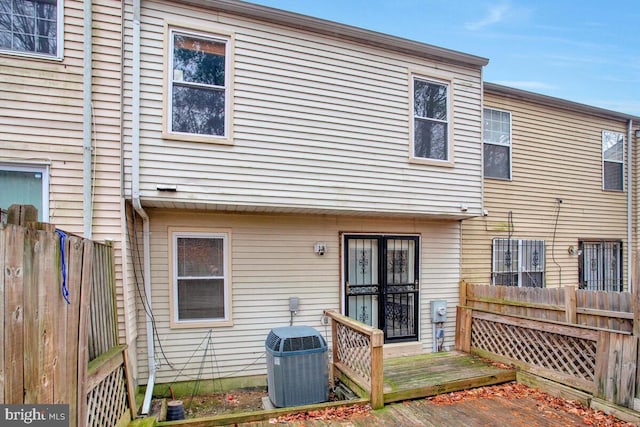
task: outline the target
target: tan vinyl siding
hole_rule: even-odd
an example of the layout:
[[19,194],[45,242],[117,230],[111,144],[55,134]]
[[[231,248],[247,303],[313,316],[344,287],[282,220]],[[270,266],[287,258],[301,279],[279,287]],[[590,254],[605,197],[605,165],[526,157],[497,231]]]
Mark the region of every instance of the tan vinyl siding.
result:
[[484,208],[489,211],[487,216],[463,222],[463,278],[475,283],[489,283],[491,275],[492,238],[508,238],[508,214],[512,211],[514,239],[540,239],[546,242],[546,287],[578,285],[578,256],[568,254],[568,246],[577,246],[580,239],[619,240],[623,242],[624,275],[623,282],[627,288],[627,192],[602,191],[602,129],[620,132],[625,135],[625,160],[627,140],[626,121],[508,97],[497,93],[485,92],[485,107],[511,112],[512,126],[512,179],[508,181],[488,178],[484,180]]
[[[65,231],[80,235],[84,234],[83,213],[83,100],[84,14],[82,1],[64,0],[64,51],[62,60],[37,59],[0,53],[0,163],[20,164],[47,164],[50,169],[49,202],[49,221]],[[93,0],[93,92],[92,105],[93,183],[93,239],[114,241],[118,309],[121,315],[119,319],[119,336],[122,341],[125,335],[124,297],[122,283],[121,221],[120,146],[121,40],[122,4],[108,0]],[[129,323],[130,333],[135,332],[135,321]]]
[[[481,205],[480,70],[413,57],[293,29],[164,2],[143,2],[141,36],[141,191],[143,199],[168,200],[167,196],[156,191],[157,183],[178,184],[178,192],[170,196],[171,201],[236,206],[278,207],[284,210],[302,208],[321,210],[368,211],[444,215],[460,214],[460,204],[467,204],[470,212],[479,213]],[[162,139],[165,21],[184,23],[183,27],[233,34],[233,146]],[[421,75],[440,78],[443,74],[453,79],[454,168],[409,163],[409,131],[412,119],[409,109],[411,70],[419,70]],[[128,83],[132,79],[127,67],[125,78]],[[130,181],[130,170],[127,166],[125,181]],[[126,155],[130,155],[127,135]]]
[[[421,340],[423,349],[428,352],[432,349],[429,303],[430,299],[446,299],[449,303],[445,345],[453,347],[454,309],[458,299],[459,263],[459,222],[376,219],[336,216],[317,216],[229,214],[150,209],[153,313],[164,353],[171,363],[170,367],[156,345],[156,356],[161,362],[157,377],[158,383],[197,378],[204,353],[207,334],[211,331],[212,341],[202,378],[265,374],[264,341],[271,328],[289,325],[288,297],[300,297],[300,309],[294,320],[295,325],[311,325],[327,336],[329,329],[320,324],[323,309],[341,309],[341,233],[406,234],[419,235],[421,239],[420,286]],[[169,280],[168,227],[188,227],[232,230],[232,327],[171,329],[169,325],[170,284]],[[138,364],[142,379],[147,376],[146,358],[145,313],[139,308]],[[327,242],[328,250],[323,257],[313,254],[313,244],[318,241]],[[210,357],[215,357],[214,369]]]

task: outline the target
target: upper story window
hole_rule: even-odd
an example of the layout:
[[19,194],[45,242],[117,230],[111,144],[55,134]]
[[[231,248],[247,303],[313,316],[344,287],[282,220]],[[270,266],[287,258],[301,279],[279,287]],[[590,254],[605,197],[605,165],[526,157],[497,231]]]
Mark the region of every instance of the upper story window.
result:
[[413,77],[413,145],[412,158],[417,159],[424,159],[446,161],[451,161],[450,130],[450,113],[449,109],[450,85],[446,83],[434,81]]
[[62,9],[62,0],[0,0],[0,50],[24,54],[60,58],[62,49]]
[[49,222],[49,184],[48,169],[46,166],[0,165],[0,205],[0,209],[6,212],[10,206],[14,204],[29,205],[35,206],[38,211],[38,220],[44,222]]
[[170,30],[169,84],[168,109],[169,113],[167,123],[169,133],[187,135],[221,138],[228,138],[229,108],[228,43],[227,39]]
[[603,170],[603,190],[624,191],[624,134],[605,130],[602,133]]
[[170,230],[172,251],[173,288],[172,297],[172,326],[227,326],[231,323],[229,253],[229,232],[186,232]]
[[511,179],[511,113],[509,112],[486,108],[483,113],[484,117],[483,125],[484,159],[484,176],[490,178]]
[[524,287],[545,287],[545,242],[541,240],[501,239],[495,238],[493,242],[492,285],[500,285]]

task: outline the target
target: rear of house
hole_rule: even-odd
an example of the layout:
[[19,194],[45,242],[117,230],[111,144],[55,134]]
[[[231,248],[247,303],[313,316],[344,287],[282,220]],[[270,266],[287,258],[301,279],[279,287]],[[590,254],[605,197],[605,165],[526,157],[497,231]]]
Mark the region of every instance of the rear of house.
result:
[[[125,50],[132,53],[125,62],[124,87],[125,196],[128,201],[127,222],[132,251],[127,265],[129,278],[138,286],[138,365],[141,384],[150,377],[159,383],[200,378],[245,376],[265,373],[264,340],[272,327],[307,324],[329,334],[322,318],[323,309],[335,309],[385,331],[386,351],[417,352],[434,350],[430,301],[446,301],[448,313],[440,348],[452,346],[461,257],[461,220],[482,214],[481,71],[486,59],[338,24],[239,1],[125,1]],[[298,298],[297,310],[289,309],[291,297]]]
[[632,235],[636,184],[630,185],[635,163],[630,147],[634,149],[637,139],[632,131],[639,121],[636,117],[493,84],[484,83],[484,216],[463,222],[463,279],[473,283],[536,287],[578,286],[584,289],[614,291],[629,290],[630,274],[634,244]]

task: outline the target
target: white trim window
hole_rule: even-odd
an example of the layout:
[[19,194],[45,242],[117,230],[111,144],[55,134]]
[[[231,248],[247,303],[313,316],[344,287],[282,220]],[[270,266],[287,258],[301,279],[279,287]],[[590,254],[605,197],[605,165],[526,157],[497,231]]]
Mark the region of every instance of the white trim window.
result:
[[0,209],[5,213],[12,204],[33,205],[38,211],[38,220],[44,222],[49,222],[49,171],[47,166],[0,164],[0,205]]
[[0,0],[0,50],[32,56],[38,56],[58,58],[62,58],[62,44],[64,31],[62,27],[63,17],[63,0]]
[[542,240],[530,240],[495,238],[493,242],[492,285],[499,285],[525,287],[536,287],[540,288],[545,287],[545,242]]
[[229,233],[171,232],[172,252],[173,290],[172,318],[174,325],[196,326],[222,324],[226,326],[231,319],[230,294],[229,250]]
[[485,108],[483,111],[483,134],[484,156],[484,177],[511,180],[511,113],[495,109]]
[[168,80],[169,84],[167,129],[168,133],[221,138],[227,138],[229,125],[229,67],[228,40],[224,38],[179,31],[170,29],[169,70]]
[[449,106],[450,90],[450,84],[448,83],[430,80],[413,76],[413,128],[412,157],[416,159],[424,159],[451,162],[450,127],[450,110]]
[[613,191],[624,191],[624,134],[612,131],[602,130],[602,143],[603,163],[602,167],[603,179],[603,189]]

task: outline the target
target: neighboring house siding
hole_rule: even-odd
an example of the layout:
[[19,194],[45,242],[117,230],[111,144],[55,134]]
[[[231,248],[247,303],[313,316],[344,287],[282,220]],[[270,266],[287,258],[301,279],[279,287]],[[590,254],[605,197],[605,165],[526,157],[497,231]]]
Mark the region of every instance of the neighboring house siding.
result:
[[[432,343],[429,300],[444,299],[448,301],[448,317],[445,346],[452,347],[454,340],[455,306],[458,301],[460,223],[419,220],[404,221],[343,216],[222,214],[150,209],[153,312],[163,350],[173,367],[169,367],[156,344],[156,357],[161,363],[157,377],[159,383],[190,379],[265,374],[264,341],[271,328],[289,325],[288,297],[300,297],[300,308],[294,319],[294,325],[311,325],[328,337],[331,328],[320,325],[323,309],[340,309],[342,292],[341,279],[342,263],[341,233],[398,234],[421,235],[421,258],[420,275],[421,295],[419,308],[421,313],[420,336],[423,351],[431,351]],[[232,327],[212,327],[171,329],[169,325],[169,279],[168,227],[222,228],[231,230],[232,266]],[[144,333],[145,312],[139,307],[138,365],[141,378],[147,377],[146,340]],[[327,242],[328,252],[323,256],[314,255],[313,244],[318,241]],[[203,373],[199,373],[206,345],[205,339],[211,330],[212,338]]]
[[[84,37],[84,6],[82,1],[64,0],[64,49],[62,60],[33,58],[23,55],[0,54],[0,132],[1,138],[0,163],[14,165],[48,165],[50,173],[49,196],[49,221],[61,229],[79,235],[84,234],[83,173],[83,111]],[[122,3],[108,0],[94,0],[92,9],[93,33],[93,48],[91,132],[93,148],[93,223],[92,238],[99,241],[108,240],[113,241],[117,287],[117,304],[120,315],[118,325],[119,338],[125,341],[125,297],[122,284],[121,214],[121,89]],[[129,334],[135,334],[135,322],[129,322]]]
[[[463,222],[463,278],[474,283],[490,283],[492,264],[492,238],[508,238],[508,215],[512,212],[514,239],[538,239],[546,241],[546,287],[578,285],[578,256],[568,254],[569,246],[577,246],[580,239],[619,240],[623,242],[624,286],[627,287],[627,192],[602,191],[602,130],[609,130],[625,134],[625,175],[626,169],[627,122],[623,120],[509,97],[485,90],[484,99],[485,107],[511,112],[512,128],[512,180],[484,179],[484,208],[488,211],[488,215]],[[560,206],[556,199],[562,199]]]
[[[142,47],[141,140],[141,197],[148,201],[164,197],[163,202],[188,207],[207,203],[239,209],[255,206],[285,210],[360,211],[445,215],[460,214],[460,204],[468,205],[468,214],[479,214],[481,206],[480,68],[442,63],[306,32],[166,2],[145,1],[142,8],[141,43]],[[181,23],[183,28],[233,34],[233,146],[162,138],[165,21]],[[409,109],[411,70],[420,71],[420,75],[437,79],[444,75],[453,78],[453,139],[455,146],[453,167],[426,165],[409,161],[411,114]],[[157,184],[177,184],[179,191],[168,198],[156,191]],[[125,156],[131,157],[129,132],[125,132]],[[128,195],[131,169],[125,166],[125,189]],[[126,88],[131,84],[129,62],[125,70]],[[129,12],[126,33],[131,34]],[[132,100],[125,98],[127,112]],[[125,127],[130,128],[130,121],[125,118]]]
[[37,58],[0,53],[0,130],[1,140],[0,163],[25,164],[46,164],[50,166],[49,205],[49,221],[64,230],[79,234],[83,233],[82,179],[83,61],[83,5],[81,1],[64,1],[64,29],[65,33],[64,54],[62,60]]

